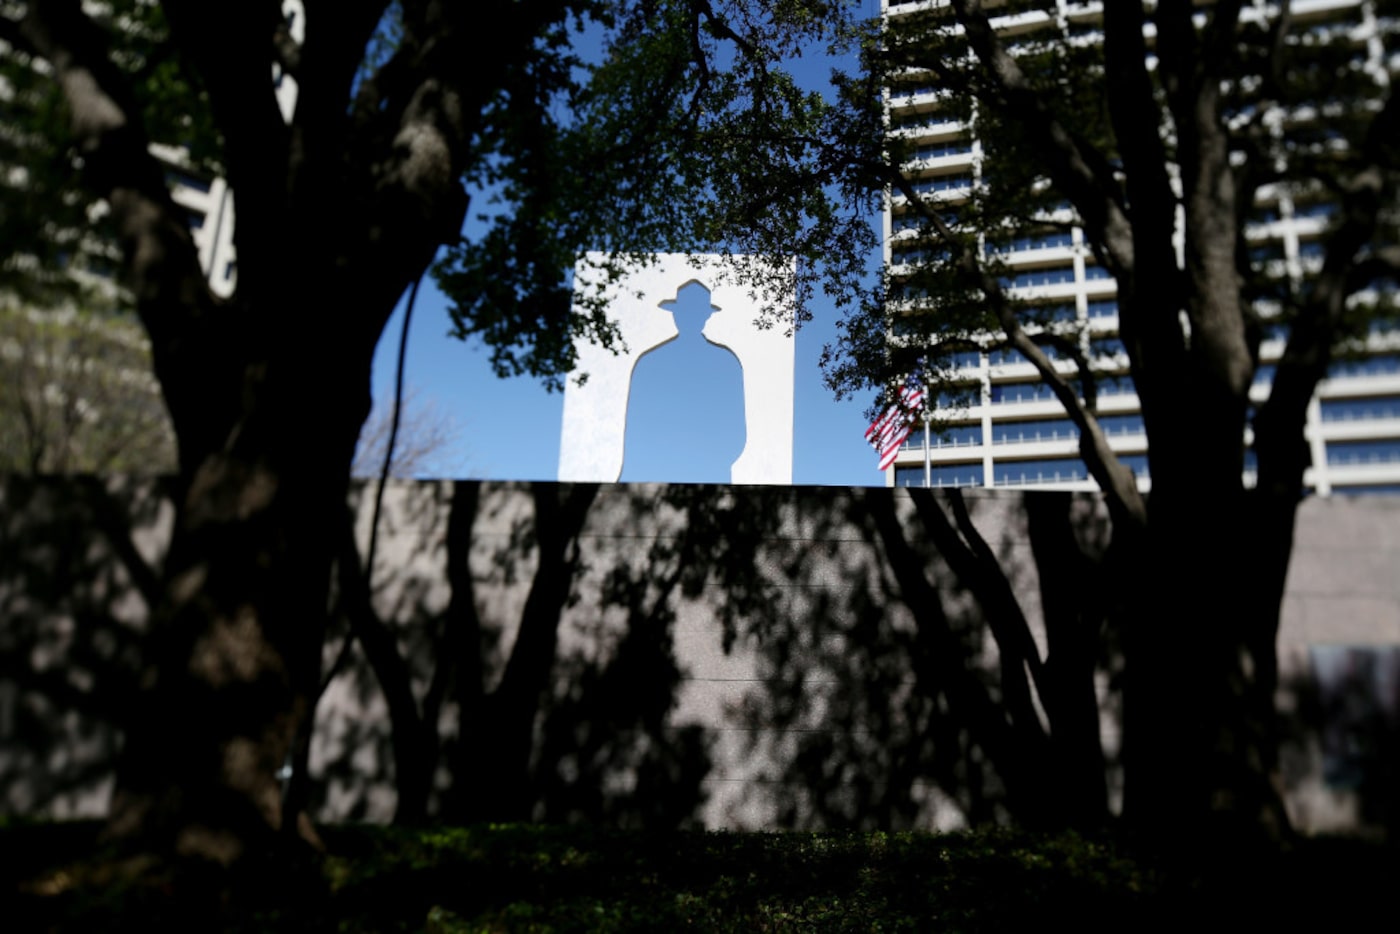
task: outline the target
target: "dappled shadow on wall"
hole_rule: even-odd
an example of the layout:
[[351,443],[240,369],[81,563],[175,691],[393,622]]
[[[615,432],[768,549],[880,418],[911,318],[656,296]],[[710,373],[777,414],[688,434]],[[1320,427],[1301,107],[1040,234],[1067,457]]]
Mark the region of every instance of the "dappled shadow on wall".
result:
[[[430,815],[454,822],[586,818],[639,826],[681,826],[693,821],[708,760],[700,730],[670,727],[667,718],[681,673],[671,648],[667,597],[676,580],[677,555],[662,541],[647,556],[596,552],[585,529],[597,507],[598,486],[463,484],[435,486],[429,509],[413,485],[400,487],[382,533],[388,546],[369,604],[355,611],[363,637],[323,701],[310,769],[322,790],[316,801],[325,816],[423,819]],[[606,508],[614,514],[647,512],[647,493],[611,487]],[[393,638],[376,638],[376,627]]]
[[[642,827],[946,827],[1010,818],[1028,826],[1096,826],[1118,807],[1119,651],[1112,640],[1121,574],[1102,507],[1094,496],[879,490],[539,484],[403,483],[392,485],[372,577],[363,568],[369,509],[346,511],[335,610],[323,656],[328,683],[302,774],[313,813],[327,820],[591,820]],[[173,511],[158,483],[5,477],[0,489],[0,803],[4,815],[98,816],[105,810],[120,734],[142,667],[143,636]],[[1285,691],[1295,697],[1282,769],[1295,805],[1350,809],[1354,821],[1395,829],[1398,650],[1387,646],[1317,646]]]
[[1304,665],[1283,678],[1282,690],[1286,699],[1280,760],[1294,823],[1316,831],[1349,830],[1362,827],[1400,840],[1400,647],[1389,645],[1309,645]]
[[120,745],[119,725],[131,708],[141,673],[147,618],[158,591],[158,571],[174,513],[159,481],[85,478],[39,478],[12,476],[0,478],[0,814],[66,818],[103,816],[111,795],[114,760]]
[[741,620],[734,639],[757,654],[759,687],[747,693],[738,709],[746,758],[766,764],[744,791],[749,817],[789,828],[870,828],[953,827],[1011,818],[1027,826],[1099,826],[1109,818],[1109,779],[1116,780],[1116,701],[1106,686],[1120,663],[1101,638],[1109,606],[1104,587],[1108,524],[1090,497],[1038,496],[1023,512],[1021,501],[873,490],[829,492],[800,501],[801,536],[767,544],[768,553],[735,565],[772,569],[743,583],[758,590],[753,601],[776,609]]
[[[1102,570],[1103,520],[1078,497],[1041,497],[1024,513],[1003,501],[845,490],[404,483],[392,486],[373,576],[364,574],[369,509],[347,511],[333,616],[324,653],[327,683],[302,774],[311,811],[328,820],[599,820],[636,826],[896,827],[979,822],[1010,814],[1028,823],[1043,822],[1050,798],[1068,820],[1102,814],[1105,794],[1095,691],[1112,667],[1097,639],[1104,607],[1083,600]],[[2,603],[6,616],[5,806],[9,813],[101,813],[118,739],[116,727],[140,666],[140,637],[171,512],[156,488],[85,486],[77,497],[59,483],[7,484]],[[1051,618],[1036,630],[1037,601]]]

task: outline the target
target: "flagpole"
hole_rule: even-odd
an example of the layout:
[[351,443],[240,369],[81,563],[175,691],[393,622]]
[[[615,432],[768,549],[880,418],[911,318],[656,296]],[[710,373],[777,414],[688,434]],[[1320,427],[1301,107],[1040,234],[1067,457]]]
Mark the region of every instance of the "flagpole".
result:
[[928,488],[932,487],[931,478],[931,445],[930,422],[929,416],[926,413],[923,418],[923,445],[925,476],[925,487]]

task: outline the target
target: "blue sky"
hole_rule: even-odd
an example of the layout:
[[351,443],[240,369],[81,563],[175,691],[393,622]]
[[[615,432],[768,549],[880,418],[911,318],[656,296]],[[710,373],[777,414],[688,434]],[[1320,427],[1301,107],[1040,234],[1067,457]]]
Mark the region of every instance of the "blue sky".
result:
[[[450,323],[445,300],[429,278],[425,279],[413,314],[408,341],[405,381],[419,403],[428,405],[452,424],[452,444],[435,458],[436,473],[451,478],[514,480],[553,480],[557,477],[563,394],[547,392],[537,379],[526,377],[499,379],[491,372],[489,352],[479,340],[464,341],[449,336]],[[796,345],[793,482],[802,485],[885,485],[874,451],[864,442],[866,397],[837,402],[823,384],[818,362],[823,345],[835,339],[838,311],[823,295],[811,305],[812,320],[797,332]],[[395,365],[405,305],[402,301],[378,346],[372,375],[376,407],[392,401]],[[821,56],[808,56],[790,66],[801,84],[825,90],[832,61]],[[690,429],[701,436],[722,430],[699,421]],[[687,464],[677,459],[674,476],[684,476]]]

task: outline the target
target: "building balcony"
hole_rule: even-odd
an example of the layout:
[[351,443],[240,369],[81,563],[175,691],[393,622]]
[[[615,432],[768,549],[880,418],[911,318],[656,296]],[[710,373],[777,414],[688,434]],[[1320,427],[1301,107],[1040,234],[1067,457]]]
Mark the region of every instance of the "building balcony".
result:
[[[1400,463],[1388,463],[1377,462],[1367,464],[1327,465],[1327,477],[1333,492],[1343,494],[1348,492],[1348,487],[1359,487],[1400,484]],[[1355,490],[1352,492],[1366,492],[1363,490]]]
[[1400,373],[1385,372],[1378,367],[1377,372],[1369,373],[1358,367],[1355,371],[1332,375],[1319,383],[1317,394],[1320,398],[1335,398],[1349,396],[1378,395],[1400,393]]
[[1330,421],[1324,420],[1317,430],[1317,435],[1326,441],[1357,440],[1365,440],[1383,438],[1400,438],[1400,416],[1391,418],[1359,419],[1340,421]]

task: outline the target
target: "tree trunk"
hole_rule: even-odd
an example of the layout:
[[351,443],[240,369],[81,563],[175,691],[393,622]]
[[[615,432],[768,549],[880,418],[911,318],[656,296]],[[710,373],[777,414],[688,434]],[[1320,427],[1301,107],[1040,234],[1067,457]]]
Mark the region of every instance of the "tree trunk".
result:
[[1102,521],[1097,519],[1079,520],[1073,515],[1074,495],[1044,492],[1026,496],[1028,535],[1036,564],[1046,637],[1046,654],[1041,694],[1050,729],[1047,780],[1055,783],[1051,792],[1056,813],[1065,826],[1086,830],[1107,826],[1110,814],[1095,672],[1100,656],[1108,608],[1118,600],[1113,575],[1104,572],[1099,564],[1116,559],[1116,555],[1087,555],[1076,533],[1076,521]]
[[[195,465],[182,481],[177,517],[154,622],[140,706],[127,731],[108,835],[156,852],[230,865],[285,848],[279,772],[314,699],[326,619],[331,565],[346,500],[350,462],[358,431],[369,409],[368,359],[340,359],[317,368],[315,354],[300,355],[288,349],[272,360],[244,364],[239,417],[221,433],[227,442],[215,450],[189,451],[190,438],[216,436],[205,423],[190,432],[176,419],[184,463]],[[226,392],[227,384],[167,387],[167,392]]]
[[1142,597],[1131,618],[1122,621],[1126,659],[1125,704],[1125,816],[1139,833],[1183,857],[1201,861],[1232,859],[1243,848],[1273,844],[1289,830],[1275,782],[1275,706],[1277,622],[1287,556],[1268,544],[1253,495],[1242,490],[1218,495],[1190,491],[1184,496],[1154,489],[1149,537],[1140,555]]
[[[572,588],[579,555],[577,540],[599,488],[597,484],[578,484],[554,489],[537,486],[534,491],[534,533],[538,549],[538,564],[505,669],[495,691],[485,692],[479,658],[462,662],[459,686],[459,733],[453,760],[454,787],[446,802],[448,817],[460,823],[532,819],[536,785],[531,770],[537,722],[550,685],[558,640],[558,628]],[[464,653],[480,652],[479,627],[461,647]],[[479,626],[473,608],[469,619]],[[469,577],[469,567],[456,570]]]

